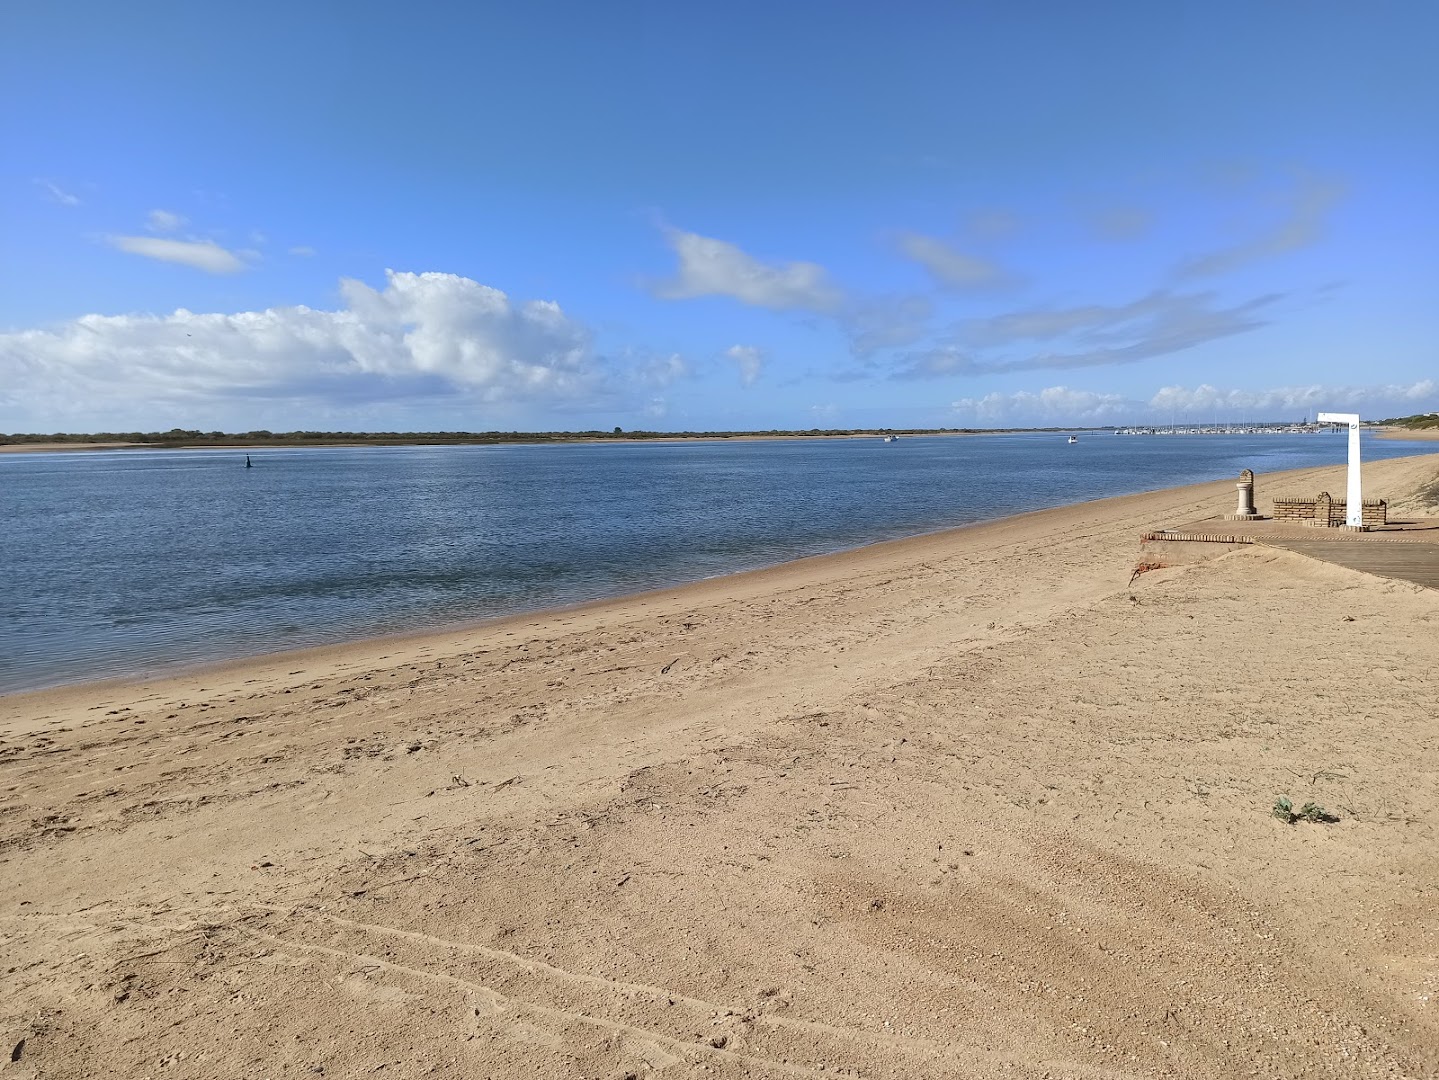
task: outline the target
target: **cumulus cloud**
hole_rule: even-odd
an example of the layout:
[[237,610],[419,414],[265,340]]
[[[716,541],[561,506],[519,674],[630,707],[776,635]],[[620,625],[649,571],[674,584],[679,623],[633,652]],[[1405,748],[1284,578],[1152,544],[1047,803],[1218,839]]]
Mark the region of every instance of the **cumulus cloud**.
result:
[[1194,387],[1168,386],[1161,388],[1149,402],[1150,407],[1161,414],[1180,413],[1196,413],[1203,416],[1241,412],[1252,414],[1277,412],[1290,413],[1302,410],[1312,413],[1324,410],[1348,411],[1373,405],[1386,412],[1402,406],[1431,402],[1439,395],[1439,384],[1431,378],[1409,384],[1355,385],[1350,386],[1315,384],[1280,387],[1258,391],[1234,389],[1223,390],[1207,384]]
[[726,350],[725,355],[737,364],[742,385],[751,386],[759,379],[763,364],[763,353],[755,346],[737,344]]
[[[953,341],[908,355],[896,378],[920,378],[982,375],[1041,369],[1067,369],[1131,363],[1188,349],[1206,342],[1256,329],[1267,323],[1261,312],[1281,297],[1267,294],[1233,306],[1219,307],[1215,293],[1179,294],[1160,292],[1123,305],[1099,305],[1014,312],[961,324]],[[1032,340],[1059,341],[1059,345],[1042,351],[993,355],[998,348]]]
[[173,212],[161,209],[155,209],[149,212],[147,220],[147,226],[152,232],[163,233],[174,232],[188,223],[188,219],[183,216]]
[[915,294],[867,295],[850,293],[835,283],[825,268],[809,261],[765,262],[724,241],[667,227],[665,235],[678,260],[675,276],[652,285],[653,294],[666,299],[685,299],[706,296],[727,296],[749,305],[779,311],[807,311],[832,319],[849,339],[854,355],[864,358],[877,351],[914,343],[928,333],[933,304],[929,297]]
[[1072,389],[1061,385],[1045,388],[1036,392],[1023,390],[1011,393],[994,392],[979,398],[963,398],[953,402],[952,407],[956,412],[985,424],[1016,423],[1035,426],[1066,424],[1103,424],[1121,422],[1135,415],[1140,404],[1119,394]]
[[210,241],[192,241],[153,237],[112,235],[106,238],[111,245],[121,251],[161,261],[176,263],[216,274],[234,273],[246,269],[246,264],[238,255]]
[[1192,278],[1225,274],[1261,260],[1277,256],[1311,245],[1319,239],[1330,211],[1340,202],[1346,191],[1341,184],[1308,178],[1303,181],[1284,198],[1284,217],[1277,225],[1248,241],[1195,257],[1182,263],[1176,272],[1180,278]]
[[102,417],[130,406],[180,405],[188,408],[240,400],[356,404],[459,395],[480,402],[572,401],[594,392],[605,378],[604,366],[592,356],[588,331],[550,301],[513,302],[505,293],[456,274],[389,272],[381,290],[348,278],[339,284],[344,304],[334,311],[298,306],[234,313],[199,314],[182,309],[168,315],[88,315],[58,327],[0,334],[0,384],[8,387],[10,403],[23,405],[31,415],[61,414],[81,406]]
[[1009,277],[996,265],[980,258],[956,250],[938,239],[918,233],[908,232],[899,235],[897,242],[900,249],[906,256],[922,265],[940,285],[947,287],[963,289],[989,287],[1006,283]]
[[71,207],[80,205],[82,200],[77,196],[63,189],[53,182],[42,179],[38,179],[34,182],[43,189],[50,200],[60,205]]
[[817,264],[806,262],[767,263],[755,258],[731,243],[667,227],[666,238],[679,261],[674,276],[653,286],[655,294],[666,299],[686,299],[707,296],[727,296],[749,305],[776,310],[807,310],[822,313],[834,313],[844,300],[843,292],[832,283],[826,270]]

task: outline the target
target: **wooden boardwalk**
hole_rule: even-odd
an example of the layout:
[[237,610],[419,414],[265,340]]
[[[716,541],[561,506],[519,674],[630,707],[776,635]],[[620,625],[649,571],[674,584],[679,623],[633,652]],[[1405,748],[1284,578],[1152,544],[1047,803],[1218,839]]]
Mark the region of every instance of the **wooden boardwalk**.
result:
[[1326,540],[1303,540],[1268,536],[1259,542],[1264,544],[1374,575],[1402,580],[1439,590],[1439,543],[1361,543]]
[[1237,522],[1221,518],[1209,518],[1179,527],[1145,533],[1141,541],[1191,541],[1232,544],[1260,544],[1283,549],[1362,572],[1410,582],[1439,591],[1439,519],[1414,519],[1399,521],[1361,532],[1338,529],[1316,529],[1270,519]]

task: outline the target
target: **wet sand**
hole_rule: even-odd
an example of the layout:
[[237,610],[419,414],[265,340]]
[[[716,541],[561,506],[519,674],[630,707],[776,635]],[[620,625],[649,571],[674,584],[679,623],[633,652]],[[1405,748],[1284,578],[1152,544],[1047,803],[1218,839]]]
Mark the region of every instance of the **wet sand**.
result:
[[[1143,532],[1223,513],[1235,499],[1232,480],[1045,511],[665,591],[456,632],[276,655],[151,682],[90,685],[0,699],[0,1027],[9,1076],[310,1076],[1421,1077],[1439,1072],[1439,780],[1439,593],[1256,546],[1216,550],[1133,578]],[[1439,456],[1367,465],[1365,491],[1390,498],[1392,515],[1439,515]],[[1259,477],[1258,498],[1343,487],[1342,468]],[[1321,804],[1337,822],[1284,824],[1270,812],[1277,797]]]

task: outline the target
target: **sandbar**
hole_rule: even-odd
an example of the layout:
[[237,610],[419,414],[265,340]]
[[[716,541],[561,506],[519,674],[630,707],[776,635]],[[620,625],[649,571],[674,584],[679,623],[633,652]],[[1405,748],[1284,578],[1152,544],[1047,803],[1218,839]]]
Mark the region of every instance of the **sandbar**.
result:
[[145,444],[125,442],[30,442],[28,443],[0,443],[0,453],[23,453],[83,451],[125,449],[139,447]]
[[1422,429],[1410,428],[1384,427],[1379,429],[1377,433],[1380,438],[1391,440],[1418,441],[1434,441],[1439,440],[1439,428],[1428,428]]

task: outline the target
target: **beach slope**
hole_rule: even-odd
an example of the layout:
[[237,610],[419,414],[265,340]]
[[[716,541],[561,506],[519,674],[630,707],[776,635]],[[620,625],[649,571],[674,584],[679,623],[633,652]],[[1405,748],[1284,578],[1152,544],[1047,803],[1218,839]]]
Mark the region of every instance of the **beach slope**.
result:
[[[991,1077],[1424,1077],[1439,1073],[1439,593],[1256,545],[1132,576],[1143,533],[1230,510],[1232,480],[1046,511],[603,604],[440,635],[279,655],[161,681],[70,688],[0,699],[0,1025],[8,1076]],[[1439,455],[1368,465],[1365,491],[1391,497],[1391,514],[1439,514]],[[1259,497],[1344,489],[1342,468],[1259,478]],[[1271,813],[1278,797],[1321,805],[1336,821],[1284,823]]]

